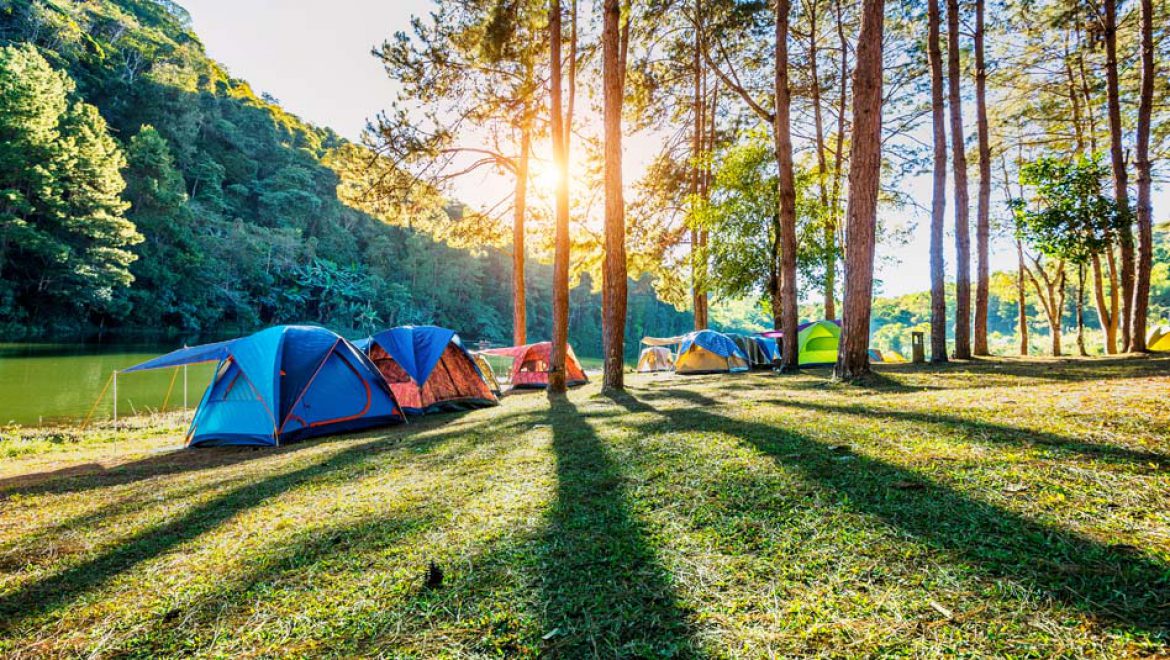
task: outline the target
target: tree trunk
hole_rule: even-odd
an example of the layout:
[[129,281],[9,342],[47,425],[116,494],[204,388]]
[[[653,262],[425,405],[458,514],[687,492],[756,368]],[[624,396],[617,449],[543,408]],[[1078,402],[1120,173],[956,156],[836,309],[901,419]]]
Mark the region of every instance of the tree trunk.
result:
[[531,142],[531,123],[526,117],[522,121],[520,140],[520,152],[517,165],[514,202],[513,245],[513,345],[519,346],[527,343],[526,334],[525,222],[529,165]]
[[565,118],[562,108],[562,76],[561,43],[563,38],[560,0],[551,0],[549,20],[550,66],[550,94],[551,136],[554,164],[558,172],[558,178],[555,194],[555,238],[553,280],[553,323],[548,390],[550,395],[560,395],[566,391],[566,375],[565,368],[567,349],[568,317],[569,223],[568,139]]
[[604,126],[605,246],[603,288],[603,334],[605,359],[603,381],[603,390],[624,390],[624,339],[627,298],[627,285],[622,163],[622,115],[624,91],[622,87],[624,80],[622,54],[621,5],[620,0],[605,0],[603,10],[603,62]]
[[[704,106],[702,54],[702,37],[698,26],[701,20],[702,5],[700,0],[695,0],[696,24],[694,39],[693,72],[693,91],[692,110],[693,128],[691,156],[692,160],[689,185],[692,202],[692,223],[695,219],[700,189],[701,156],[704,143]],[[706,255],[703,249],[703,242],[702,230],[697,225],[691,228],[692,300],[694,330],[702,330],[707,328],[706,315],[706,280],[705,275]]]
[[1100,254],[1093,254],[1091,258],[1095,300],[1101,328],[1104,335],[1104,346],[1106,354],[1112,355],[1117,353],[1116,338],[1116,328],[1114,320],[1117,311],[1115,305],[1113,309],[1107,307],[1104,289],[1104,284],[1100,258]]
[[1078,278],[1076,296],[1075,307],[1077,327],[1077,342],[1079,355],[1086,358],[1088,355],[1085,344],[1084,333],[1084,293],[1085,269],[1083,263],[1077,263],[1077,274]]
[[1149,152],[1155,71],[1153,34],[1153,0],[1140,0],[1141,81],[1135,151],[1137,174],[1137,221],[1139,242],[1136,279],[1132,304],[1132,331],[1131,350],[1138,352],[1147,352],[1146,335],[1149,295],[1153,262],[1151,189],[1152,176]]
[[971,327],[969,207],[967,164],[965,150],[960,87],[960,21],[958,0],[947,0],[948,16],[948,74],[955,199],[956,291],[955,347],[954,354],[957,359],[969,359],[971,355],[970,331]]
[[[1123,128],[1121,123],[1116,36],[1116,0],[1104,0],[1104,37],[1106,49],[1106,75],[1108,116],[1110,131],[1110,149],[1115,199],[1119,207],[1127,217],[1130,209],[1128,194],[1128,177],[1122,144]],[[1123,308],[1122,312],[1121,333],[1123,351],[1131,350],[1132,306],[1134,298],[1134,247],[1132,230],[1128,222],[1119,232],[1119,241],[1121,252],[1121,279]]]
[[824,319],[836,319],[835,288],[835,274],[836,262],[834,216],[830,211],[830,202],[827,178],[828,174],[821,91],[818,68],[818,45],[817,0],[812,0],[808,6],[809,22],[809,59],[811,91],[814,119],[819,199],[823,216],[822,240],[824,241],[824,264],[825,274],[823,298]]
[[1025,272],[1027,267],[1024,260],[1022,241],[1017,238],[1016,243],[1018,261],[1017,284],[1018,306],[1018,323],[1020,338],[1020,356],[1029,356],[1029,340],[1028,333],[1026,301]]
[[[779,222],[781,259],[780,269],[782,312],[782,327],[786,340],[797,336],[798,317],[797,284],[795,184],[790,121],[790,93],[788,75],[788,55],[787,44],[790,6],[789,0],[776,0],[775,54],[775,105],[774,134],[778,175]],[[782,343],[781,368],[790,371],[799,369],[797,342],[789,340]]]
[[881,155],[881,112],[883,88],[883,65],[882,48],[884,24],[884,0],[862,0],[861,21],[853,83],[853,137],[850,156],[849,191],[846,232],[845,285],[843,324],[839,353],[834,375],[837,379],[852,380],[868,374],[870,369],[868,352],[872,302],[877,200],[880,177]]
[[991,172],[988,117],[986,102],[986,66],[984,52],[984,0],[976,0],[975,7],[976,14],[974,40],[975,47],[977,130],[979,161],[979,177],[976,235],[977,276],[974,319],[974,354],[978,356],[989,355],[987,331],[988,319],[990,269],[989,262]]
[[931,218],[930,254],[931,276],[931,361],[937,363],[947,363],[945,279],[944,247],[947,165],[947,152],[942,64],[940,42],[940,14],[938,0],[928,0],[928,55],[931,77],[933,156],[933,182]]

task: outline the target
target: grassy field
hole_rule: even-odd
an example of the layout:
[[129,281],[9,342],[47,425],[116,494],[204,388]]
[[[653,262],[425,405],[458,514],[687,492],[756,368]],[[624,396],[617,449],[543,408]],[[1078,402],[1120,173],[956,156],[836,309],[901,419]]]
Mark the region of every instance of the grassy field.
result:
[[[821,370],[797,376],[632,377],[629,396],[606,398],[591,384],[551,407],[542,392],[508,397],[499,408],[427,420],[382,432],[310,441],[277,450],[164,451],[181,441],[178,421],[19,451],[0,444],[9,457],[0,463],[0,656],[354,656],[762,657],[768,655],[1102,657],[1170,655],[1170,358],[1143,360],[991,361],[940,368],[889,366],[865,386],[828,385]],[[441,587],[424,587],[425,570],[432,561],[445,572]]]

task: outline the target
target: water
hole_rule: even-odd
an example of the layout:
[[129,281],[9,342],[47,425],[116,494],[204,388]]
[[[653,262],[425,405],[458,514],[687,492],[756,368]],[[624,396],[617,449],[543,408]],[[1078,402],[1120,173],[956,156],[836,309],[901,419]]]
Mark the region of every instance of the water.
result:
[[[27,426],[55,423],[77,424],[93,409],[93,419],[110,419],[113,411],[112,387],[109,382],[113,369],[123,369],[182,346],[181,339],[168,342],[83,344],[57,343],[0,343],[0,424],[16,423]],[[161,410],[166,403],[166,411],[183,408],[183,369],[162,370],[118,375],[118,416]],[[187,369],[187,407],[196,406],[212,376],[214,365],[194,365]]]

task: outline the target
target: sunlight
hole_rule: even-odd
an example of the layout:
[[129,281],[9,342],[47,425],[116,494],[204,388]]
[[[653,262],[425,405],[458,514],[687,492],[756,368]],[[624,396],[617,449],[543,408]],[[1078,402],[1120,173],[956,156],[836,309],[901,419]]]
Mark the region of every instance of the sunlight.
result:
[[545,194],[553,194],[561,180],[560,172],[551,161],[542,161],[532,160],[530,167],[530,181],[538,193]]

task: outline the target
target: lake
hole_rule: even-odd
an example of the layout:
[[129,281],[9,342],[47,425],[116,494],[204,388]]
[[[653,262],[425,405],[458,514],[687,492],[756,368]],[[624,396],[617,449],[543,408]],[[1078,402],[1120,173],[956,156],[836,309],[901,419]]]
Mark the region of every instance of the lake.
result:
[[[0,343],[0,424],[16,423],[27,426],[52,423],[77,423],[86,417],[105,387],[104,395],[93,412],[94,419],[110,418],[113,411],[112,388],[106,388],[112,371],[128,367],[183,346],[181,339],[168,342],[108,343],[98,344],[66,343]],[[118,411],[120,416],[160,409],[174,410],[184,406],[183,369],[164,370],[118,375]],[[211,377],[215,365],[190,366],[187,371],[187,401],[189,408],[197,405]]]

